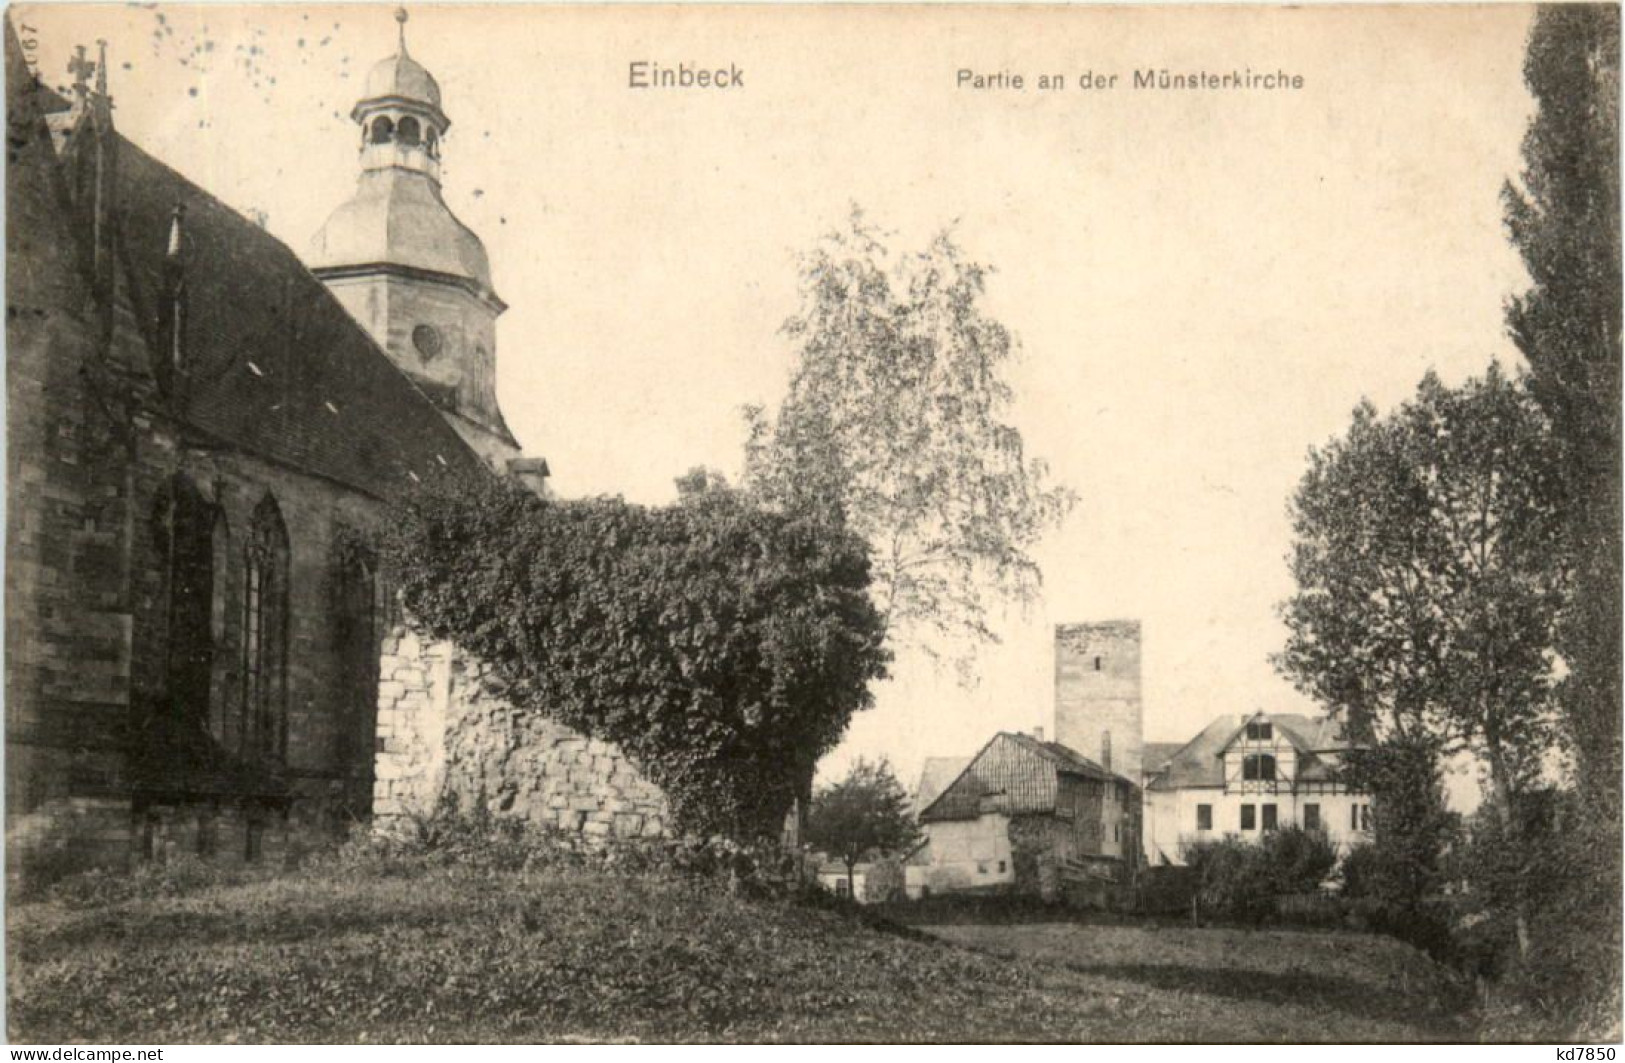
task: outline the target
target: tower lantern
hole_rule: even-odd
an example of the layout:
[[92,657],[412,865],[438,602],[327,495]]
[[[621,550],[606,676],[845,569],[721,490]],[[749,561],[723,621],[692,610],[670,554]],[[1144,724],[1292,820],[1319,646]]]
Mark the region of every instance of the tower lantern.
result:
[[333,212],[312,241],[308,262],[317,276],[403,370],[424,390],[473,449],[500,471],[521,452],[498,407],[495,386],[495,319],[507,308],[494,289],[488,257],[480,238],[454,215],[441,196],[440,156],[450,121],[443,109],[440,87],[428,70],[407,52],[405,9],[397,9],[398,41],[396,52],[373,66],[350,116],[361,131],[357,192]]

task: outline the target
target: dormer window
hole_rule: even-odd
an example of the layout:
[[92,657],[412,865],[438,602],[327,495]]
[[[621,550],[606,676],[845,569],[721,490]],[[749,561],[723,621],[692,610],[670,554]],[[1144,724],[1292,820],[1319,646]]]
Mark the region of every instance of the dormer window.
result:
[[1246,739],[1250,742],[1263,742],[1272,741],[1273,737],[1272,723],[1266,721],[1253,721],[1246,724]]

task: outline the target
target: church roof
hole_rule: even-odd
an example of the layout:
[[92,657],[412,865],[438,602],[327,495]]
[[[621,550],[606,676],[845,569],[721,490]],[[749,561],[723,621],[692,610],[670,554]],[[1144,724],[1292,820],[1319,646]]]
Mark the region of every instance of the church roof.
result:
[[156,321],[174,207],[183,206],[183,268],[188,278],[184,341],[188,372],[181,386],[181,417],[211,437],[384,498],[442,470],[471,472],[485,467],[425,396],[283,243],[116,133],[120,249],[128,294],[139,323],[148,328]]
[[402,99],[426,104],[437,110],[441,107],[441,93],[437,82],[425,68],[407,53],[403,41],[399,53],[376,63],[367,76],[363,103],[386,98]]
[[314,270],[383,265],[421,270],[470,282],[478,294],[495,299],[488,256],[480,238],[455,217],[442,198],[437,184],[423,173],[392,167],[363,171],[355,194],[331,214],[311,243],[308,259]]

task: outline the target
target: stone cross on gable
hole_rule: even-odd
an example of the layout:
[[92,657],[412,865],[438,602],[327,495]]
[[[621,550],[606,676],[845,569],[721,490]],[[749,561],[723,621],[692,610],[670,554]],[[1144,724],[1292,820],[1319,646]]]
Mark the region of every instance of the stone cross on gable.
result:
[[73,79],[73,90],[78,104],[83,105],[89,92],[89,79],[98,71],[98,64],[88,59],[85,45],[78,45],[74,56],[66,66]]

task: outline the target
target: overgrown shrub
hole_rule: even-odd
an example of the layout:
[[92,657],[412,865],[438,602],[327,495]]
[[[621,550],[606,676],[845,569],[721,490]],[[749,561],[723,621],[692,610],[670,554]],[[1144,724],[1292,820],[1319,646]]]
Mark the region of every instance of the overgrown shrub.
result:
[[1259,852],[1277,895],[1298,895],[1315,893],[1331,875],[1337,861],[1337,849],[1323,833],[1290,826],[1279,830],[1266,833],[1259,843]]
[[[1456,864],[1468,888],[1463,900],[1473,922],[1470,943],[1482,969],[1496,978],[1501,1007],[1516,1009],[1523,1018],[1507,1034],[1524,1039],[1611,1039],[1618,1036],[1621,977],[1621,922],[1618,827],[1591,813],[1582,797],[1572,792],[1548,791],[1525,794],[1518,804],[1522,814],[1510,830],[1487,811],[1476,817]],[[1526,920],[1528,951],[1519,946],[1515,918],[1521,910]]]
[[1224,838],[1190,844],[1185,853],[1187,864],[1195,870],[1199,883],[1197,898],[1201,914],[1249,922],[1263,922],[1274,911],[1275,879],[1258,845],[1236,838]]
[[446,478],[399,502],[390,519],[381,550],[407,610],[435,637],[449,639],[492,666],[515,704],[620,747],[667,796],[679,831],[701,837],[724,835],[746,843],[775,837],[796,794],[810,783],[814,763],[838,742],[852,714],[872,703],[868,683],[885,674],[884,623],[869,596],[868,547],[830,516],[770,511],[740,492],[697,481],[674,507],[646,507],[606,498],[567,502],[543,501],[509,481],[486,477],[459,483]]
[[1322,834],[1291,827],[1267,833],[1256,843],[1233,837],[1201,841],[1186,846],[1185,859],[1196,880],[1196,897],[1201,913],[1248,922],[1266,922],[1277,916],[1277,897],[1314,893],[1330,873],[1336,861],[1336,850]]

